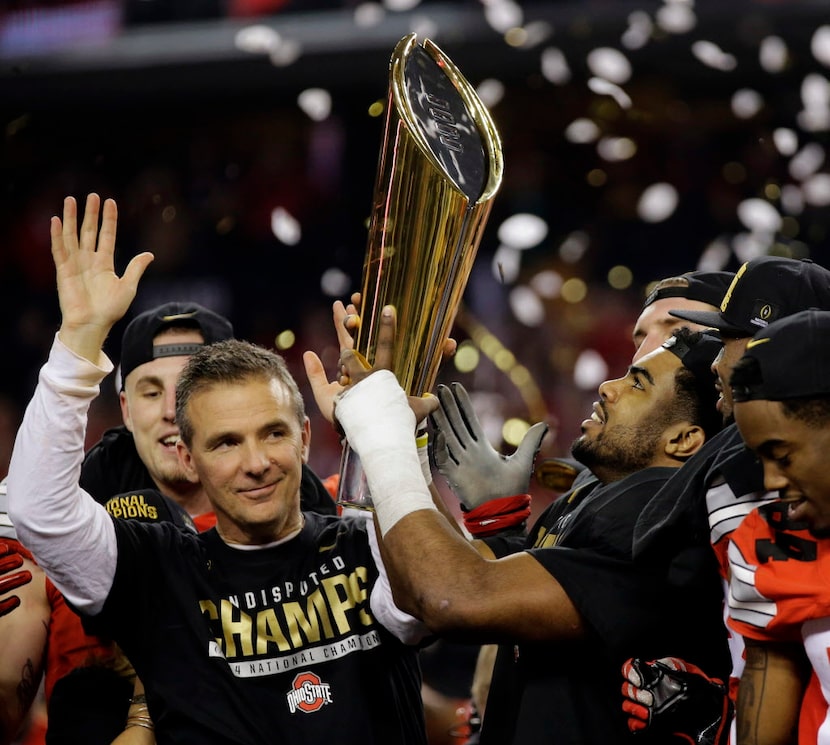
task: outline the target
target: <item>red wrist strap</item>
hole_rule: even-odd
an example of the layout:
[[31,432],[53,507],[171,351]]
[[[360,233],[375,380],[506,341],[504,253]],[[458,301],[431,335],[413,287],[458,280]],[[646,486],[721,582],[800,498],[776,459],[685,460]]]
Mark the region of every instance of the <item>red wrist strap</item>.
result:
[[525,521],[530,515],[531,497],[528,493],[489,500],[481,505],[463,513],[464,524],[470,533],[477,538],[492,536],[508,528],[514,527]]

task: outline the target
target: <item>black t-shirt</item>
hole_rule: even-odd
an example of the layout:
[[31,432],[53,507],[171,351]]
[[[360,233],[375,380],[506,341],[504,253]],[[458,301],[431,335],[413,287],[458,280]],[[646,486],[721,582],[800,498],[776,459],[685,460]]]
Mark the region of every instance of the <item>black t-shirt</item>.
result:
[[[137,489],[153,489],[157,488],[136,450],[132,434],[124,425],[108,429],[99,441],[86,453],[82,466],[80,485],[102,504],[114,495]],[[319,479],[307,465],[303,465],[301,487],[301,510],[334,515],[338,512],[335,503]]]
[[[106,431],[100,440],[85,454],[79,483],[115,517],[150,521],[166,521],[192,528],[192,522],[179,505],[158,493],[149,472],[136,451],[132,433],[123,425]],[[108,745],[124,728],[132,686],[111,669],[92,666],[88,668],[78,668],[55,684],[49,703],[49,724],[47,739],[48,745]],[[336,505],[323,485],[310,468],[303,465],[301,488],[301,509],[322,514],[336,515]]]
[[370,611],[370,591],[377,577],[364,519],[330,517],[307,513],[301,534],[286,543],[254,551],[227,546],[214,530],[195,535],[168,524],[149,525],[115,519],[119,553],[115,582],[102,612],[93,619],[97,629],[108,632],[120,644],[144,684],[159,743],[220,743],[337,743],[341,745],[424,745],[426,737],[421,704],[417,649],[401,643],[377,622]]
[[[580,613],[588,633],[578,641],[508,644],[500,646],[483,724],[481,745],[539,744],[572,745],[609,745],[632,742],[621,707],[621,664],[632,655],[650,659],[668,655],[681,656],[716,675],[727,675],[730,667],[725,631],[721,619],[721,589],[711,552],[672,558],[677,564],[669,568],[656,559],[653,566],[635,565],[631,557],[632,535],[640,511],[675,469],[649,468],[606,486],[591,482],[557,499],[540,517],[528,536],[527,550],[556,578]],[[636,742],[648,743],[648,736],[638,735]]]

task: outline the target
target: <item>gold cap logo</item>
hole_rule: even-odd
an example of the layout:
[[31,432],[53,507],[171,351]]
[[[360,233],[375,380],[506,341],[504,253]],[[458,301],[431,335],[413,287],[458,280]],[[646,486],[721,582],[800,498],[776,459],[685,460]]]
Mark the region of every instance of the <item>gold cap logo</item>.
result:
[[196,311],[189,312],[177,314],[173,314],[161,317],[163,322],[167,323],[178,320],[184,320],[193,318],[196,314]]
[[745,272],[749,262],[745,262],[736,273],[730,285],[725,294],[720,307],[721,312],[725,311],[728,305],[735,287],[740,278]]

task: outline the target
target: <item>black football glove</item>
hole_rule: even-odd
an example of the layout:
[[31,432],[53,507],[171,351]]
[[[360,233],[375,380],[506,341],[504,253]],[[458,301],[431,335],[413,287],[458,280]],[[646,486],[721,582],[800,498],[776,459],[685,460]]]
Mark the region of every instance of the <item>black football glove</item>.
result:
[[671,737],[691,745],[727,745],[734,708],[726,687],[721,680],[709,677],[699,668],[678,658],[669,657],[647,662],[633,657],[623,664],[622,673],[625,680],[621,688],[624,698],[622,707],[628,718],[628,728],[633,733],[646,731],[662,737]]

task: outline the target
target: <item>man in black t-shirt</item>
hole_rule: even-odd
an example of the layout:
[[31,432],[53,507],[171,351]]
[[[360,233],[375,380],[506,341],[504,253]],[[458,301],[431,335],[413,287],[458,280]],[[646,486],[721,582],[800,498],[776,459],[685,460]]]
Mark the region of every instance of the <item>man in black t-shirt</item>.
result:
[[[300,511],[301,485],[310,442],[310,427],[300,392],[281,357],[256,345],[230,339],[201,347],[190,356],[177,384],[175,418],[182,438],[175,444],[186,475],[202,484],[216,516],[216,527],[197,534],[171,524],[115,519],[78,485],[86,413],[111,365],[102,351],[104,339],[133,299],[140,276],[153,258],[148,253],[132,258],[122,278],[115,275],[113,265],[116,207],[110,199],[104,205],[102,227],[96,238],[100,199],[90,194],[79,239],[74,199],[65,200],[63,221],[52,218],[52,244],[63,320],[18,434],[8,476],[9,511],[22,541],[70,604],[122,647],[144,684],[157,742],[258,745],[264,742],[425,745],[416,646],[426,634],[424,626],[394,607],[372,528],[363,517],[343,518]],[[132,723],[144,727],[149,718],[141,716]]]
[[[178,431],[175,421],[175,382],[188,357],[204,345],[234,337],[231,321],[210,309],[191,301],[172,301],[150,308],[135,316],[126,327],[121,338],[121,359],[117,376],[123,425],[110,429],[86,454],[81,467],[80,485],[105,506],[114,495],[129,494],[133,500],[142,499],[141,490],[159,490],[177,507],[190,515],[199,531],[213,527],[215,518],[204,490],[181,468],[176,451]],[[124,729],[133,692],[133,676],[111,641],[86,634],[77,615],[67,609],[58,593],[51,593],[52,607],[46,677],[49,684],[47,745],[71,745],[83,741],[85,745],[107,745]],[[336,514],[335,503],[311,469],[303,463],[301,508],[326,514]],[[110,511],[114,517],[133,518],[128,510]]]

